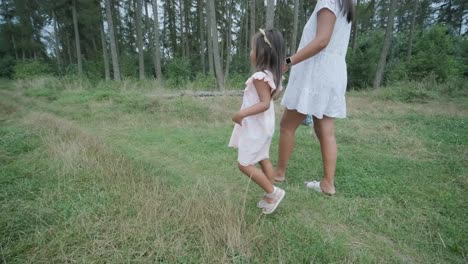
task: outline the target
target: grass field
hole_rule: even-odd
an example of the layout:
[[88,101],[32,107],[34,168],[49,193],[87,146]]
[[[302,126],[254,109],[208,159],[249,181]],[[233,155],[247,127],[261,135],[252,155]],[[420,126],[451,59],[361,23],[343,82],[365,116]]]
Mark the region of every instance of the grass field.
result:
[[[262,192],[236,169],[236,152],[226,147],[233,127],[229,116],[240,107],[240,97],[194,98],[190,97],[164,98],[165,90],[151,83],[93,84],[78,81],[44,78],[30,81],[0,81],[0,260],[6,263],[125,263],[130,262],[183,263],[468,263],[468,98],[438,98],[422,92],[399,97],[391,90],[352,92],[348,95],[349,118],[335,122],[339,149],[336,181],[337,195],[330,198],[303,188],[303,180],[320,179],[322,171],[319,144],[308,127],[298,129],[296,149],[290,164],[285,200],[275,214],[265,217],[255,206]],[[272,160],[275,165],[278,139],[278,130],[272,146]],[[277,106],[278,118],[283,109]]]

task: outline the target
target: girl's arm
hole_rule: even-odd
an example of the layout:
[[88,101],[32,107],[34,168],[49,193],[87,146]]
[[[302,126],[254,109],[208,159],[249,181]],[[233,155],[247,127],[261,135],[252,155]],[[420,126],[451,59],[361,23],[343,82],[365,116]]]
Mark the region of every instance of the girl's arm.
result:
[[331,38],[335,24],[336,20],[336,15],[330,10],[325,8],[319,11],[317,19],[317,33],[315,39],[291,57],[292,66],[293,65],[297,64],[317,54],[321,51],[326,48]]
[[241,110],[234,115],[232,119],[236,124],[242,125],[243,118],[254,115],[264,112],[270,108],[271,96],[271,89],[269,85],[264,81],[255,79],[253,83],[256,89],[260,102],[256,103],[256,104],[249,107]]

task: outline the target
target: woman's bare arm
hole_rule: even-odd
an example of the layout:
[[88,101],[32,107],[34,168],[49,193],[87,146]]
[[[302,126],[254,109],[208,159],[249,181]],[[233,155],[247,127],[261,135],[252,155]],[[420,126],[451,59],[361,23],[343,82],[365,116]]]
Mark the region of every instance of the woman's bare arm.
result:
[[326,48],[331,38],[335,24],[336,20],[336,16],[331,10],[324,8],[319,11],[317,18],[317,33],[315,39],[306,46],[291,57],[292,66],[293,65],[297,64],[317,54],[321,51]]

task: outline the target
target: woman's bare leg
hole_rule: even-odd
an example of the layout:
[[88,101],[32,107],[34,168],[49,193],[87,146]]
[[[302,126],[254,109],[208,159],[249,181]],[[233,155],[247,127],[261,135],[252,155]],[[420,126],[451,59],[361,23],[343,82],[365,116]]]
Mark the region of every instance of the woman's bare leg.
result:
[[290,110],[286,109],[283,115],[280,125],[279,153],[278,162],[277,167],[274,173],[275,180],[280,181],[284,181],[287,167],[290,157],[294,148],[295,136],[295,132],[298,127],[302,122],[305,119],[306,115],[300,113],[295,110]]
[[314,128],[317,136],[320,142],[321,150],[322,154],[322,158],[324,173],[324,177],[320,185],[323,192],[333,194],[335,193],[334,181],[336,165],[337,157],[337,146],[334,129],[334,119],[329,117],[324,116],[322,120],[314,117]]

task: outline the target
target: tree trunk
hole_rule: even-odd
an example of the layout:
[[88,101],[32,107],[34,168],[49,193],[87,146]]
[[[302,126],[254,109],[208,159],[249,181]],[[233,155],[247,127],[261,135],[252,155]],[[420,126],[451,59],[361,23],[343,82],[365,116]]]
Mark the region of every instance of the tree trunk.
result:
[[[190,16],[191,5],[184,2],[184,18],[185,24],[184,22],[185,28],[186,40],[185,44],[185,49],[186,49],[185,53],[188,58],[192,57],[191,56],[190,48],[192,35],[190,31],[190,27],[191,19],[189,18]],[[188,2],[189,4],[190,2],[190,1]]]
[[408,44],[408,49],[407,58],[408,62],[411,61],[412,53],[413,41],[415,25],[416,21],[416,17],[418,9],[419,4],[419,0],[414,0],[413,12],[412,13],[411,19],[410,34]]
[[210,15],[211,19],[211,25],[210,25],[213,47],[214,59],[215,71],[219,89],[224,92],[224,81],[223,74],[219,52],[218,32],[216,22],[216,12],[215,7],[214,0],[208,0],[209,4],[209,7],[208,11]]
[[229,74],[229,70],[232,56],[231,52],[232,36],[232,20],[233,22],[232,15],[234,5],[234,1],[232,0],[231,1],[228,7],[227,13],[228,17],[228,21],[227,30],[228,30],[226,42],[226,54],[227,54],[225,70],[224,78],[225,82],[228,78]]
[[[157,65],[155,53],[154,44],[154,36],[150,22],[150,18],[148,8],[148,3],[151,3],[151,0],[144,0],[145,18],[145,34],[147,34],[147,38],[148,44],[147,42],[147,47],[150,52],[152,59],[154,68],[154,72],[155,76],[157,76],[156,69],[156,65]],[[144,39],[144,44],[146,44],[145,40]]]
[[[69,61],[68,62],[70,65],[72,62],[72,57],[71,46],[72,46],[70,42],[70,38],[68,34],[66,34],[67,49],[67,53]],[[24,51],[23,54],[24,56]]]
[[95,58],[99,57],[98,56],[98,49],[96,40],[94,34],[93,35],[92,40],[93,50]]
[[144,57],[142,29],[142,0],[136,0],[137,5],[136,6],[136,17],[137,37],[137,41],[139,57],[139,77],[141,81],[145,78]]
[[297,43],[298,27],[299,17],[298,19],[299,14],[299,10],[300,0],[295,0],[294,5],[294,9],[293,28],[291,44],[290,48],[291,48],[290,52],[291,54],[296,53],[297,49]]
[[181,45],[179,47],[182,55],[182,59],[186,57],[185,51],[186,39],[184,32],[184,22],[185,24],[184,17],[184,11],[183,0],[178,0],[179,4],[179,8],[180,14],[179,12],[180,26],[180,41]]
[[163,76],[162,77],[161,64],[160,41],[159,30],[158,12],[158,9],[157,4],[158,6],[157,0],[152,0],[153,14],[153,19],[154,23],[153,27],[154,35],[154,54],[156,62],[155,68],[156,74],[156,78],[161,80]]
[[[122,31],[123,30],[121,24],[122,24],[122,20],[120,12],[119,1],[117,0],[111,0],[112,2],[111,9],[111,13],[113,17],[113,22],[115,21],[117,23],[113,23],[114,37],[115,41],[115,45],[117,54],[117,58],[120,58],[121,50],[120,43],[119,39],[120,41],[122,34],[123,36]],[[108,0],[103,0],[106,1]]]
[[379,61],[377,68],[375,79],[373,84],[374,88],[379,88],[381,85],[383,78],[387,58],[391,45],[393,34],[393,29],[395,9],[396,8],[397,0],[391,0],[387,22],[387,23],[384,42]]
[[76,51],[78,66],[78,71],[79,75],[83,75],[82,60],[81,53],[80,40],[78,26],[78,21],[76,9],[76,0],[73,0],[72,8],[72,12],[74,28]]
[[109,30],[110,38],[111,54],[112,58],[113,68],[114,80],[119,81],[121,80],[120,76],[120,72],[118,56],[114,30],[112,13],[111,9],[110,0],[105,0],[106,2],[106,11]]
[[60,54],[59,43],[60,41],[58,35],[58,27],[57,18],[55,12],[55,11],[52,12],[54,24],[54,42],[55,52],[58,68],[60,72],[61,68],[61,63]]
[[199,23],[200,51],[200,56],[202,64],[202,71],[204,75],[206,71],[205,53],[205,49],[204,30],[204,23],[205,21],[203,12],[203,8],[204,4],[203,1],[205,0],[198,0],[198,9]]
[[213,44],[212,40],[211,21],[211,16],[209,10],[209,3],[207,2],[206,1],[207,19],[207,36],[208,52],[209,72],[210,74],[214,76],[214,69],[213,60],[214,62],[213,53]]
[[255,13],[256,6],[255,0],[250,0],[250,36],[253,37],[256,31],[256,27],[255,23],[256,17],[255,18],[256,12]]
[[[147,0],[143,0],[144,7],[145,13],[145,30],[143,34],[143,42],[144,46],[146,44],[145,37],[147,33],[148,46],[147,47],[151,47],[151,43],[152,43],[151,39],[152,39],[150,23],[148,8],[148,4]],[[150,49],[152,48],[148,48]]]
[[[250,37],[249,39],[253,37],[255,35],[256,31],[256,0],[250,0]],[[254,69],[254,68],[252,64],[251,65],[251,70],[253,73]]]
[[248,12],[249,0],[244,0],[246,1],[245,4],[245,43],[244,47],[247,55],[248,51],[249,53],[250,44],[249,31],[250,33],[249,26],[249,14]]
[[12,34],[12,41],[15,54],[15,57],[17,61],[19,60],[19,56],[18,54],[16,42],[14,37]]
[[266,29],[272,29],[274,26],[274,15],[275,1],[273,0],[267,0],[267,8],[266,19],[266,23],[265,25]]
[[359,29],[358,25],[359,21],[359,9],[360,1],[362,0],[357,0],[357,3],[355,9],[355,15],[352,27],[353,29],[352,49],[354,52],[357,48],[358,31]]
[[[108,81],[110,80],[110,73],[109,60],[107,50],[107,43],[105,35],[103,23],[101,23],[100,30],[101,39],[101,43],[102,47],[104,64],[105,72],[105,80]],[[102,22],[104,22],[103,20]]]

